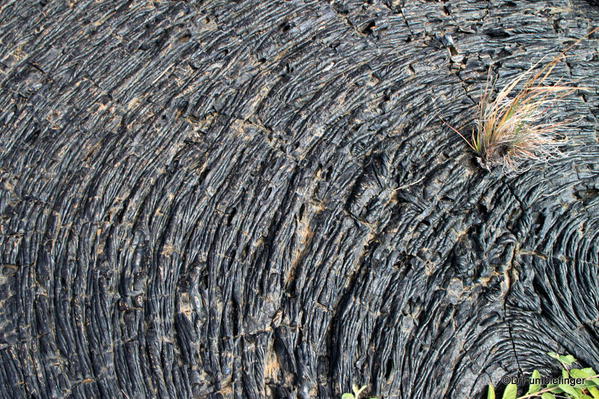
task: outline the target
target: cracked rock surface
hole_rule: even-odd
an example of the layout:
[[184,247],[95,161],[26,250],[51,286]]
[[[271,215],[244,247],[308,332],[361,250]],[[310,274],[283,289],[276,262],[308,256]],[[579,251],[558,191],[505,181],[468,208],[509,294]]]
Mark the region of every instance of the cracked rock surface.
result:
[[479,398],[487,383],[537,368],[550,373],[553,362],[545,352],[570,353],[588,366],[599,367],[599,35],[583,40],[554,71],[555,76],[590,88],[566,99],[555,112],[558,119],[573,118],[564,157],[513,176],[481,170],[463,141],[440,120],[468,131],[490,66],[499,87],[546,55],[552,57],[599,24],[597,1],[404,0],[178,1],[7,0],[0,2],[0,398],[337,398],[354,383],[368,385],[368,392],[383,398]]

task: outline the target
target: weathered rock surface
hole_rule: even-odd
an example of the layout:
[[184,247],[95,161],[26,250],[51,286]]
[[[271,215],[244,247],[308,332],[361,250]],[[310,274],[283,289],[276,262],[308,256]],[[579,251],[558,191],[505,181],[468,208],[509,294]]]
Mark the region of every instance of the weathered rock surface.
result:
[[598,35],[580,43],[555,70],[555,75],[592,88],[569,98],[556,112],[560,118],[575,118],[565,158],[536,166],[515,178],[479,169],[464,143],[440,119],[467,130],[491,63],[499,86],[543,56],[551,57],[599,24],[599,8],[593,1],[354,1],[6,1],[0,2],[0,398],[190,398],[336,398],[353,383],[368,384],[370,392],[386,398],[467,398],[479,396],[487,383],[537,367],[551,367],[546,351],[569,352],[587,364],[599,366],[599,80]]

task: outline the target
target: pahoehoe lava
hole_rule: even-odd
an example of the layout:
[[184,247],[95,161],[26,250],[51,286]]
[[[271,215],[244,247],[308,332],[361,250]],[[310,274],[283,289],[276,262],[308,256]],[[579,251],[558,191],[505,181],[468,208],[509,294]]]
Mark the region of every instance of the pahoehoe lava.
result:
[[564,148],[567,155],[514,176],[480,169],[464,142],[441,121],[468,130],[490,67],[500,87],[544,56],[552,57],[599,24],[599,8],[595,1],[403,0],[180,1],[4,0],[0,6],[0,398],[337,398],[354,383],[368,385],[368,392],[383,398],[477,398],[489,382],[537,368],[549,373],[553,364],[546,351],[568,352],[587,365],[599,367],[599,36],[594,34],[570,50],[553,74],[588,88],[565,100],[556,113],[561,119],[574,119]]

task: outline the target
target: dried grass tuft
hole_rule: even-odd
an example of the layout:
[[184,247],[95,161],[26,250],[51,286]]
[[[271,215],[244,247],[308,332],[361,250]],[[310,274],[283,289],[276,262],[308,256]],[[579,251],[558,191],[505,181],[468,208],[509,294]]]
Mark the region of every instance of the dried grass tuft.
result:
[[[546,121],[558,104],[566,97],[578,90],[589,90],[585,87],[578,87],[558,81],[550,84],[550,77],[556,65],[564,59],[567,50],[539,69],[539,62],[513,79],[491,99],[492,80],[489,78],[478,106],[476,125],[469,140],[457,129],[450,126],[469,146],[478,156],[482,166],[488,169],[498,166],[509,172],[522,171],[523,160],[544,161],[562,155],[559,147],[565,140],[558,140],[558,132],[572,121],[568,120],[550,123]],[[579,43],[580,39],[570,47]],[[589,35],[598,30],[594,29]]]

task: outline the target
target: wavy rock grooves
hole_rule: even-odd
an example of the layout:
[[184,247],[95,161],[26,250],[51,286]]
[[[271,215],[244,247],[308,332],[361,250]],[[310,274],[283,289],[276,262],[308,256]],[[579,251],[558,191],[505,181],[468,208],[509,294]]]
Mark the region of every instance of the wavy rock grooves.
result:
[[0,398],[337,398],[354,383],[369,385],[368,392],[384,398],[479,398],[487,383],[537,367],[546,373],[553,366],[546,351],[568,352],[588,365],[599,366],[599,80],[599,38],[596,34],[574,47],[553,74],[591,88],[567,99],[557,111],[558,118],[575,118],[565,156],[512,177],[480,169],[465,145],[440,119],[467,130],[491,64],[499,87],[543,56],[554,56],[599,23],[599,6],[590,1],[403,1],[399,0],[345,1],[178,1],[4,0],[0,5],[0,218]]

